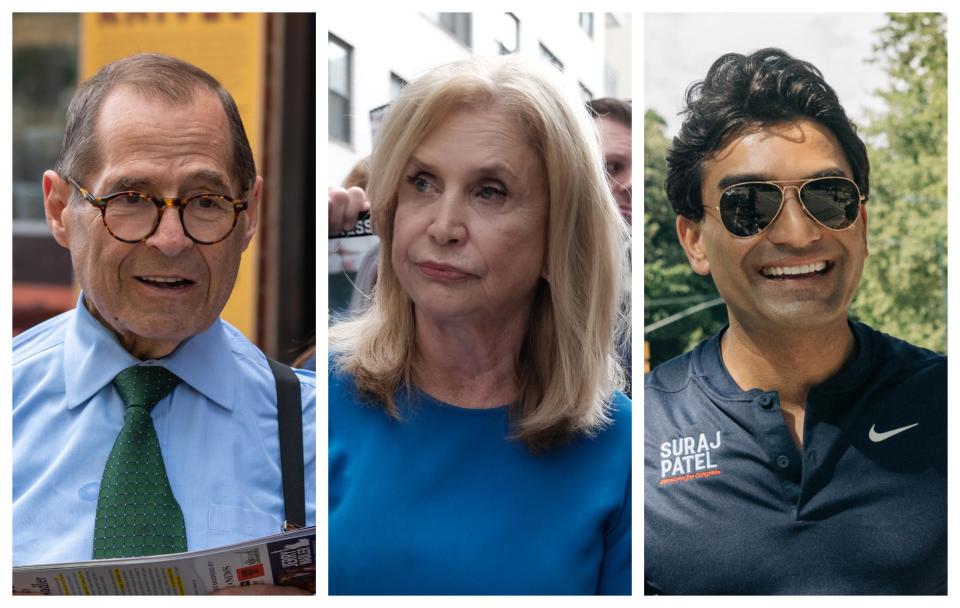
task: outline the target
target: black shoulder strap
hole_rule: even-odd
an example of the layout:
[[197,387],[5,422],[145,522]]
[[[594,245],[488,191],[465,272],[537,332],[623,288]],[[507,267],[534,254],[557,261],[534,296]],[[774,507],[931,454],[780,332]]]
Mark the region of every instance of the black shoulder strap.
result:
[[267,358],[276,381],[280,451],[285,515],[284,530],[291,524],[295,527],[303,527],[306,521],[305,512],[303,439],[302,428],[302,406],[299,380],[291,368],[272,359]]

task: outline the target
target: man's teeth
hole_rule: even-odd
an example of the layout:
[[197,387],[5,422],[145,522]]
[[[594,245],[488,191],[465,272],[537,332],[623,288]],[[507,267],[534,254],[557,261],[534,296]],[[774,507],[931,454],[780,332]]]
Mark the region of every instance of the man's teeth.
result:
[[144,276],[142,279],[147,281],[165,283],[173,283],[182,282],[186,279],[178,278],[160,277]]
[[827,264],[824,260],[820,262],[804,265],[785,267],[772,267],[764,268],[761,272],[766,276],[788,276],[809,274],[826,270]]

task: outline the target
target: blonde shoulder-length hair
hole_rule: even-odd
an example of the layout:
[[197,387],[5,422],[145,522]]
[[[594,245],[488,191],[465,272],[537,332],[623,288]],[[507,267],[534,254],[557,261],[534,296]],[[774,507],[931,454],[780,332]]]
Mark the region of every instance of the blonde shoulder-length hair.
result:
[[543,160],[547,178],[549,203],[546,264],[548,278],[538,286],[527,332],[515,365],[521,393],[510,409],[514,436],[536,452],[565,443],[578,434],[593,435],[610,422],[608,408],[614,390],[623,386],[623,373],[616,354],[614,339],[626,266],[628,231],[607,186],[597,130],[585,106],[553,69],[512,56],[495,58],[477,58],[439,66],[407,85],[391,105],[372,159],[368,193],[374,229],[381,239],[378,277],[372,306],[353,319],[334,325],[329,332],[334,366],[353,377],[359,392],[382,406],[390,416],[399,417],[395,396],[400,387],[410,388],[416,349],[413,303],[399,282],[391,258],[398,189],[410,157],[422,141],[453,111],[464,109],[497,109],[512,117]]

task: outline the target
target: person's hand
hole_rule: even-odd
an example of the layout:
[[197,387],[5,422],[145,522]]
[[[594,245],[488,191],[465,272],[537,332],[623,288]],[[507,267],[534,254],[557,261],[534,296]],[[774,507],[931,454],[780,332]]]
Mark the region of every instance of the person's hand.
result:
[[328,202],[329,236],[335,236],[344,231],[348,231],[354,228],[358,217],[361,213],[370,209],[370,204],[363,189],[354,186],[348,190],[338,187],[328,188]]
[[291,586],[281,586],[265,584],[263,585],[249,585],[245,586],[229,587],[212,592],[210,595],[313,595],[306,590],[299,587]]

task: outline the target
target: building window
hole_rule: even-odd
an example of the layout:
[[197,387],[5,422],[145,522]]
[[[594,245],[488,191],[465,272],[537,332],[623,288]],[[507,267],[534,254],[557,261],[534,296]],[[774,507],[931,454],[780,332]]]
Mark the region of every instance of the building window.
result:
[[502,24],[502,33],[498,41],[499,53],[503,55],[514,53],[519,50],[520,24],[518,19],[513,13],[505,12]]
[[579,12],[579,26],[592,40],[594,36],[594,16],[592,12]]
[[540,50],[541,58],[548,62],[557,68],[558,70],[563,71],[564,69],[563,63],[546,47],[541,43],[540,46]]
[[407,81],[392,71],[390,74],[390,101],[394,100],[398,98],[403,87],[407,85]]
[[578,83],[583,101],[588,102],[594,98],[592,92],[582,83]]
[[329,81],[328,98],[329,137],[348,143],[352,142],[351,114],[352,47],[333,35],[329,33],[328,44],[328,77]]
[[466,13],[442,12],[444,13],[428,13],[428,16],[438,25],[456,39],[468,49],[472,49],[472,13]]

